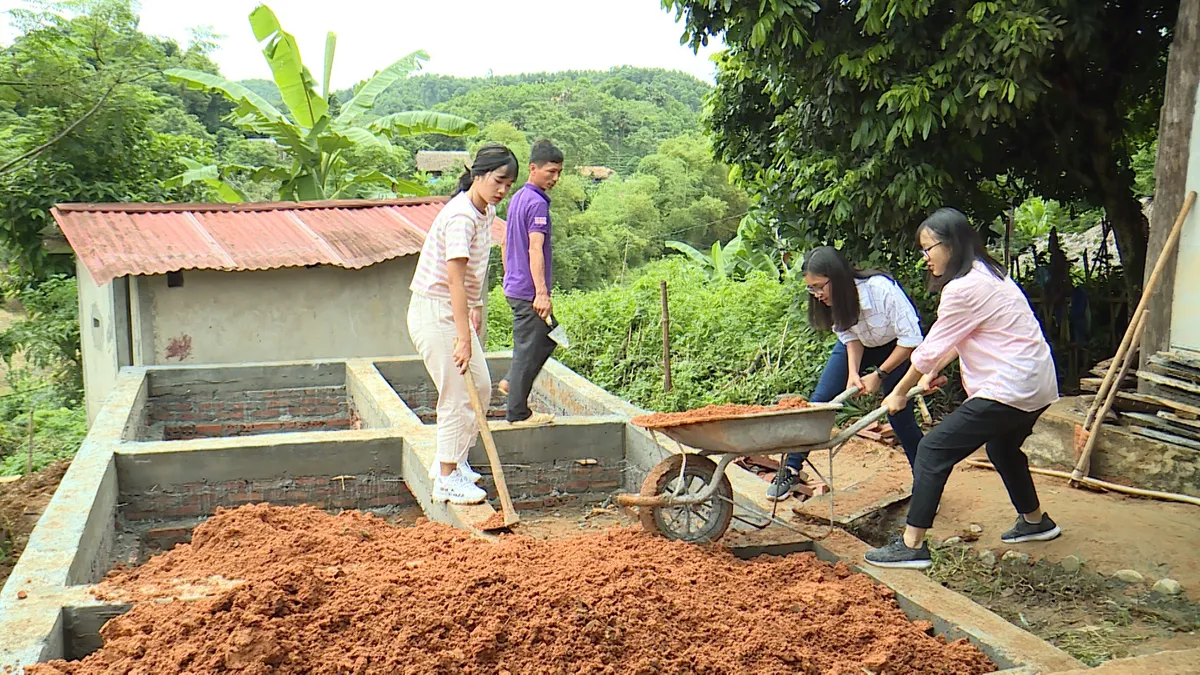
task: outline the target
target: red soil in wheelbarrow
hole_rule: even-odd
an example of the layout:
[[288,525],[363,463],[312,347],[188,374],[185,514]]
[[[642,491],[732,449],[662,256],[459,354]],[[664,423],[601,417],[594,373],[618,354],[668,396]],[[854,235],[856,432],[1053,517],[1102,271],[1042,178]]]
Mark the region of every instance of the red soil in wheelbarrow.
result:
[[[135,597],[134,609],[103,626],[104,648],[79,662],[58,661],[29,668],[30,673],[417,673],[659,673],[986,673],[996,669],[974,646],[930,636],[930,624],[908,621],[888,591],[842,565],[828,565],[807,554],[742,561],[722,549],[673,542],[624,528],[554,543],[507,535],[494,544],[437,523],[398,529],[371,515],[351,511],[333,516],[312,508],[253,505],[219,513],[195,530],[193,540],[132,569],[114,571],[104,583],[111,593]],[[181,579],[203,579],[211,574],[247,581],[207,599],[154,601],[138,589],[162,588]]]
[[775,412],[809,407],[809,403],[803,398],[796,397],[781,400],[775,406],[746,405],[736,404],[709,405],[704,407],[676,413],[655,413],[632,418],[630,423],[649,429],[667,428],[702,422],[716,421],[769,412]]

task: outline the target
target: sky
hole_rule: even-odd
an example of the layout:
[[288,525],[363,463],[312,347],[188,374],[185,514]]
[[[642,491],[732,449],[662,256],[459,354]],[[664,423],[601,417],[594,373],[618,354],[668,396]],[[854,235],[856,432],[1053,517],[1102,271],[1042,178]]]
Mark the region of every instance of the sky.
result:
[[[431,55],[422,72],[468,77],[568,70],[606,70],[619,64],[684,71],[708,82],[714,80],[713,43],[696,54],[678,42],[683,31],[672,13],[662,9],[660,0],[450,0],[416,2],[397,0],[267,0],[285,30],[297,37],[305,63],[319,80],[327,31],[336,32],[338,39],[333,78],[334,89],[345,89],[415,50],[423,49]],[[250,29],[247,17],[260,0],[141,0],[142,31],[187,43],[190,28],[207,26],[222,37],[219,50],[212,55],[226,78],[271,78],[269,70]],[[5,19],[9,10],[26,4],[20,0],[0,0]],[[0,41],[10,45],[15,33],[5,20]]]

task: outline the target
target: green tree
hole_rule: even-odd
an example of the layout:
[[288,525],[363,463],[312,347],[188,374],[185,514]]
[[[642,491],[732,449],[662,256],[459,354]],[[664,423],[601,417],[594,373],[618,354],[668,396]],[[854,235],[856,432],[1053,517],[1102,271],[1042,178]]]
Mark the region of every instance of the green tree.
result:
[[478,129],[473,122],[448,114],[432,112],[400,112],[375,119],[364,126],[360,123],[381,92],[420,67],[429,56],[420,50],[398,60],[359,86],[337,115],[331,114],[329,86],[337,38],[330,32],[327,37],[321,93],[317,93],[315,79],[302,62],[295,37],[283,30],[273,12],[263,4],[250,13],[250,24],[266,58],[288,115],[247,87],[210,73],[185,69],[171,69],[167,75],[189,88],[220,94],[236,105],[234,125],[252,134],[272,138],[293,160],[287,167],[227,165],[190,160],[185,162],[188,169],[172,182],[173,186],[200,183],[211,187],[222,201],[246,201],[247,196],[230,184],[229,177],[244,173],[256,180],[278,180],[280,200],[317,200],[379,195],[379,188],[399,194],[425,194],[420,183],[390,175],[376,167],[352,164],[353,155],[365,155],[364,147],[382,148],[388,155],[394,139],[429,133],[451,136],[473,135]]
[[[1166,50],[1172,38],[1176,1],[1024,0],[869,0],[835,3],[795,0],[768,3],[746,0],[663,0],[686,21],[684,40],[696,47],[719,35],[729,47],[720,63],[710,122],[718,149],[776,217],[784,238],[808,243],[842,240],[864,261],[880,251],[910,251],[914,226],[930,209],[951,203],[988,222],[1012,200],[1035,194],[1104,208],[1113,224],[1129,286],[1141,284],[1148,227],[1136,197],[1130,161],[1134,144],[1155,126],[1162,98]],[[998,190],[993,178],[1010,175],[1010,192]]]

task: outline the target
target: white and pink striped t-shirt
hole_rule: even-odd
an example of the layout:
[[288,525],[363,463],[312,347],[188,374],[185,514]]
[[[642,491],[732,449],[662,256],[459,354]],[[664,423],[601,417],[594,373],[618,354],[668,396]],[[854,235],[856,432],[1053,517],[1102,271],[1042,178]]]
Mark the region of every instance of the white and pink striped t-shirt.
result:
[[465,283],[469,308],[482,307],[491,243],[491,226],[495,216],[495,207],[489,204],[486,214],[479,211],[472,202],[467,192],[462,192],[451,199],[441,210],[431,226],[424,243],[410,289],[415,293],[431,298],[450,301],[448,266],[447,261],[458,258],[467,258],[468,262]]

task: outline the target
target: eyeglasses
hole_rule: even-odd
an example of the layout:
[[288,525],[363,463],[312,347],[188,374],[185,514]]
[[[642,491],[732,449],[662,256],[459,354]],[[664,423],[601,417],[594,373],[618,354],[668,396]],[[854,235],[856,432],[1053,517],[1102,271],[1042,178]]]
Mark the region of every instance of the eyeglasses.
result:
[[806,285],[806,289],[810,295],[816,296],[823,292],[830,282],[827,279],[825,282],[817,286],[811,285]]
[[931,257],[930,251],[941,245],[944,242],[938,242],[927,248],[923,248],[921,251],[924,259],[929,260]]

